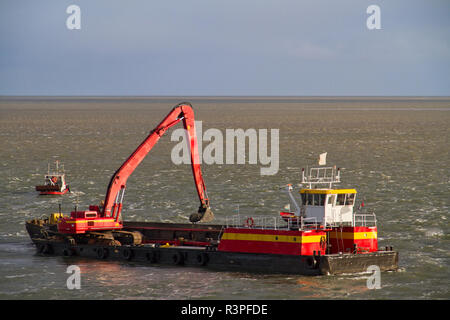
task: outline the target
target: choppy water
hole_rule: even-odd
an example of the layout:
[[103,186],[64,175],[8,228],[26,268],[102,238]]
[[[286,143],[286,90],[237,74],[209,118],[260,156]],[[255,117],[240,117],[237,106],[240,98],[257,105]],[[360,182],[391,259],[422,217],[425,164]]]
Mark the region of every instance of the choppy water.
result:
[[[355,275],[312,277],[215,272],[192,268],[156,267],[125,263],[92,261],[69,258],[36,256],[25,229],[24,220],[57,211],[59,203],[67,213],[77,204],[82,209],[103,199],[110,176],[176,103],[187,100],[183,98],[56,98],[48,99],[26,98],[0,98],[0,259],[0,299],[75,299],[80,298],[115,299],[304,299],[308,298],[379,299],[449,299],[449,266],[450,132],[450,98],[191,98],[198,120],[203,120],[203,129],[272,128],[280,129],[280,162],[278,175],[260,176],[260,165],[203,165],[204,176],[217,222],[236,213],[238,205],[241,214],[258,215],[277,214],[289,201],[278,188],[288,183],[299,183],[301,167],[315,163],[319,153],[328,152],[328,163],[344,168],[342,187],[356,187],[367,208],[377,213],[380,246],[391,245],[400,252],[400,272],[382,273],[380,290],[368,290],[366,284],[367,275]],[[170,131],[156,146],[128,181],[123,214],[126,220],[187,222],[188,217],[198,206],[189,165],[174,166],[169,155],[176,142],[170,142]],[[64,163],[68,181],[73,192],[62,197],[39,197],[33,187],[41,183],[48,163],[57,159]],[[81,290],[67,290],[66,267],[76,263],[82,270]]]

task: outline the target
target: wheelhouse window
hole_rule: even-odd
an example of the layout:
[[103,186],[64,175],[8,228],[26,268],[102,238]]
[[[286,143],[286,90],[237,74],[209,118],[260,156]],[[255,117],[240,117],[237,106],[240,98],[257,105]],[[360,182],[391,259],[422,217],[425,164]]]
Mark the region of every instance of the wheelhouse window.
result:
[[306,204],[309,205],[313,205],[313,194],[307,194],[307,200]]
[[314,194],[313,197],[314,201],[313,199],[313,204],[314,206],[318,206],[320,205],[319,202],[319,196],[321,195],[317,194]]
[[88,218],[96,218],[97,217],[97,213],[85,213],[85,217]]
[[320,206],[324,206],[325,204],[326,194],[319,194],[316,196],[319,196],[319,204]]
[[306,193],[302,193],[301,196],[302,203],[303,205],[318,206],[324,206],[325,204],[326,198],[326,194],[318,194]]
[[330,195],[328,199],[328,204],[331,204],[331,206],[334,202],[335,196],[334,195]]
[[345,203],[345,194],[338,194],[337,196],[336,205],[343,206]]
[[354,204],[355,194],[353,193],[351,194],[347,194],[346,196],[345,205],[352,205]]

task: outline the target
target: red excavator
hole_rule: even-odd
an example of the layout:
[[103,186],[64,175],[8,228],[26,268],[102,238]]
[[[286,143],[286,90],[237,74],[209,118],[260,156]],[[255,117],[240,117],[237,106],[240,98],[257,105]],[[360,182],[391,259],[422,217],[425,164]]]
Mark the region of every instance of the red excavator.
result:
[[129,177],[154,146],[167,130],[181,121],[183,121],[183,126],[187,132],[191,156],[191,163],[195,184],[200,201],[200,205],[198,213],[193,213],[190,217],[191,223],[211,221],[214,217],[210,207],[205,184],[202,176],[199,158],[196,132],[194,118],[194,113],[190,103],[185,102],[176,105],[160,124],[154,129],[150,133],[147,137],[119,168],[111,178],[103,204],[99,206],[89,206],[89,210],[83,211],[76,210],[71,213],[70,217],[60,217],[57,224],[59,233],[70,234],[79,234],[92,231],[115,230],[122,229],[123,225],[121,220],[119,220],[126,186],[126,182]]

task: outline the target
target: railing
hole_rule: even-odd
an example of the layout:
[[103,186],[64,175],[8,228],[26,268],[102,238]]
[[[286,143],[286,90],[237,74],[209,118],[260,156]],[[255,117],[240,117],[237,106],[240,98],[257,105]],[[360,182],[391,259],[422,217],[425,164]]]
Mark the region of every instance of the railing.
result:
[[333,167],[322,167],[310,168],[309,173],[306,177],[305,175],[305,171],[306,170],[302,169],[302,179],[301,184],[308,184],[310,189],[312,186],[312,184],[328,184],[330,189],[334,183],[340,183],[340,170],[338,167],[337,171],[335,166]]
[[354,219],[353,226],[376,226],[377,222],[375,213],[370,213],[368,214],[354,214]]
[[227,227],[241,228],[264,229],[287,230],[298,229],[296,230],[311,229],[316,229],[320,228],[320,225],[315,217],[309,218],[296,217],[283,219],[281,216],[243,216],[239,215],[234,215],[225,219],[225,226]]
[[243,216],[239,214],[238,215],[234,215],[230,217],[227,217],[225,223],[226,227],[233,227],[238,228],[245,227],[259,229],[264,229],[268,228],[275,229],[279,229],[282,225],[279,217],[269,216]]
[[301,229],[317,229],[321,227],[321,225],[317,222],[317,218],[315,217],[312,217],[308,218],[302,218],[301,221]]
[[366,214],[353,214],[353,223],[349,221],[348,223],[336,222],[331,224],[325,223],[322,224],[317,222],[317,218],[313,217],[307,218],[297,216],[290,218],[283,218],[280,216],[252,215],[242,215],[238,214],[225,218],[224,227],[242,228],[265,229],[286,230],[290,230],[294,229],[298,230],[317,229],[328,227],[347,225],[350,226],[363,226],[367,227],[376,226],[377,222],[375,213],[368,213]]

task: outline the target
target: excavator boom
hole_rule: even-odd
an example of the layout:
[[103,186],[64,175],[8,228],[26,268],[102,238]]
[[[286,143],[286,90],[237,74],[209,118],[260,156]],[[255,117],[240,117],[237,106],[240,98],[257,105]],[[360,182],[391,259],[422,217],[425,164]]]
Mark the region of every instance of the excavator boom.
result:
[[197,215],[191,217],[191,222],[197,222],[201,220],[212,219],[209,214],[206,218],[204,213],[209,209],[209,202],[206,191],[206,187],[202,176],[199,158],[196,132],[195,128],[194,113],[191,104],[187,103],[180,103],[172,109],[172,110],[137,148],[115,173],[112,177],[110,181],[104,203],[103,212],[103,217],[114,217],[117,221],[119,217],[127,179],[168,129],[182,121],[185,129],[187,131],[191,157],[191,163],[196,189],[199,197],[200,203],[199,213],[201,217]]
[[[102,208],[95,206],[90,206],[90,211],[76,211],[71,213],[71,221],[63,218],[58,226],[58,231],[66,233],[80,233],[92,230],[121,229],[121,224],[119,220],[127,181],[129,177],[167,130],[181,121],[187,133],[191,158],[191,164],[196,188],[200,203],[198,213],[195,213],[190,216],[190,222],[207,222],[212,220],[214,216],[210,208],[205,184],[203,179],[200,165],[196,132],[194,114],[192,107],[190,103],[185,102],[177,105],[170,112],[126,160],[114,174],[110,180],[104,202]],[[89,214],[93,219],[95,212],[97,221],[104,222],[95,224],[92,220],[90,229],[88,223],[84,224],[79,221],[72,221],[77,219],[86,219]],[[72,226],[83,225],[87,225],[79,232],[72,232],[74,228],[69,225],[72,222]]]

